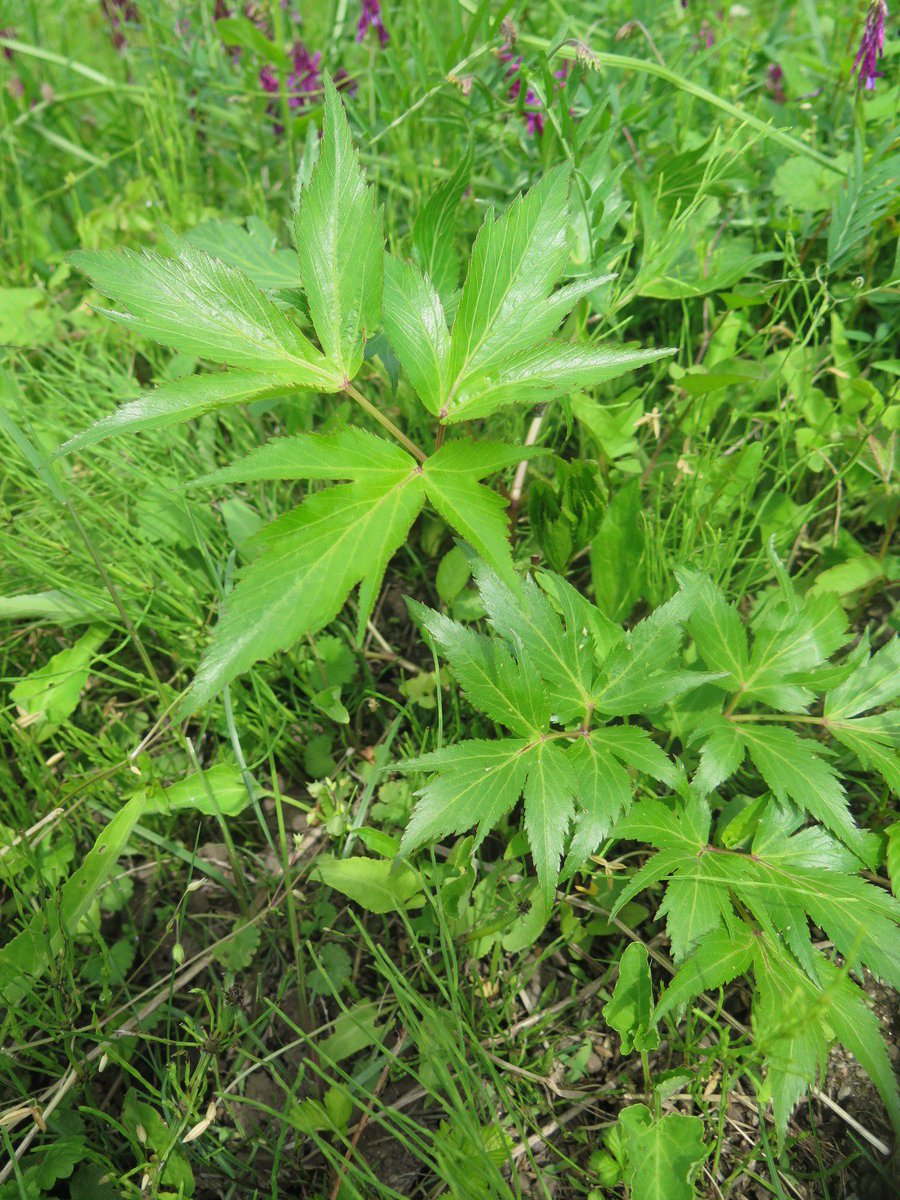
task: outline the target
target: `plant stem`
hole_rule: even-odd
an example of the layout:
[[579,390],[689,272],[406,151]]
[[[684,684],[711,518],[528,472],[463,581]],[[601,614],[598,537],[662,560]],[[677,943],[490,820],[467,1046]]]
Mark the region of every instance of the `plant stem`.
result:
[[427,455],[400,430],[391,420],[380,411],[347,380],[344,384],[344,391],[349,395],[411,454],[422,464],[427,460]]

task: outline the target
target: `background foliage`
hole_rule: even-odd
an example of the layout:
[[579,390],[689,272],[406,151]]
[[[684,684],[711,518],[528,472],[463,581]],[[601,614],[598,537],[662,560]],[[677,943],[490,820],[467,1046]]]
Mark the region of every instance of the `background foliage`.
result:
[[[896,21],[873,94],[850,75],[866,12],[823,2],[794,5],[391,3],[357,42],[357,3],[241,5],[46,0],[0,6],[2,229],[0,248],[0,611],[4,701],[0,715],[2,1196],[217,1195],[401,1197],[893,1195],[887,1149],[897,1115],[889,1042],[897,940],[889,884],[898,878],[895,634],[898,242]],[[463,404],[443,450],[465,443],[471,473],[462,509],[434,466],[408,532],[310,558],[282,621],[269,620],[265,522],[347,488],[368,512],[376,484],[309,465],[312,448],[371,471],[390,424],[430,456],[447,399]],[[554,333],[580,372],[503,391],[502,358],[488,359],[470,392],[451,383],[479,309],[458,299],[467,272],[495,281],[505,246],[539,206],[546,240],[499,332],[523,354]],[[265,588],[254,653],[210,674],[210,633],[255,569]],[[444,311],[462,330],[429,367],[396,311]],[[482,784],[461,807],[459,779],[539,735],[491,805]],[[676,350],[618,378],[583,372],[595,346]],[[335,99],[320,152],[325,70],[335,79],[350,127],[342,142]],[[276,470],[252,454],[273,436],[308,456]],[[122,327],[97,312],[112,300],[133,315]],[[390,254],[381,294],[380,224]],[[337,211],[332,244],[315,243]]]

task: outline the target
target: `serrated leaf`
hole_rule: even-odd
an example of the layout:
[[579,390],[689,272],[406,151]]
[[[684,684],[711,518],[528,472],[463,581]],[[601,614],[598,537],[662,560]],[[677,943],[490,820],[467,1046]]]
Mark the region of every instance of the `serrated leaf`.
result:
[[482,563],[476,563],[474,570],[477,585],[491,624],[498,634],[514,644],[519,641],[546,684],[554,717],[563,723],[586,712],[591,706],[590,690],[593,673],[591,654],[583,652],[588,637],[581,629],[564,627],[549,601],[532,579],[527,578],[521,583],[520,596],[511,591],[499,577]]
[[423,276],[414,265],[386,255],[384,269],[383,322],[392,347],[406,375],[425,407],[435,416],[439,413],[445,391],[445,380],[448,364],[450,336],[440,297],[429,279]]
[[891,704],[900,698],[900,637],[894,636],[874,655],[858,666],[847,680],[829,692],[825,702],[824,713],[829,722],[846,720],[869,710]]
[[581,864],[596,851],[602,840],[609,835],[616,821],[631,803],[633,789],[628,773],[594,736],[578,739],[565,751],[575,778],[575,792],[577,800],[577,810],[574,817],[574,832],[569,853],[569,862],[575,865]]
[[727,602],[721,593],[707,577],[681,571],[678,580],[692,580],[696,588],[695,604],[688,623],[688,629],[706,666],[711,670],[723,673],[723,678],[717,681],[717,686],[730,690],[735,690],[746,677],[749,659],[747,634],[737,610]]
[[499,820],[513,807],[522,793],[530,764],[526,752],[531,744],[530,739],[506,739],[495,741],[469,741],[402,763],[399,768],[406,772],[419,770],[437,772],[417,794],[419,799],[402,838],[401,853],[408,853],[420,845],[447,835],[460,833],[477,825],[476,848]]
[[412,244],[417,263],[442,298],[448,298],[459,283],[460,255],[454,243],[454,231],[456,211],[470,180],[473,158],[471,142],[452,174],[435,189],[418,211],[412,231]]
[[153,251],[77,252],[69,260],[88,275],[96,290],[127,306],[129,312],[99,311],[142,334],[185,353],[243,369],[273,374],[288,373],[293,383],[304,380],[308,386],[324,391],[337,391],[343,381],[315,347],[270,299],[258,290],[242,272],[175,238],[176,257],[166,258]]
[[390,442],[356,426],[350,426],[328,433],[312,433],[273,439],[232,465],[199,478],[194,484],[246,482],[269,480],[349,480],[374,484],[392,484],[399,478],[415,471],[417,465],[414,459],[399,447]]
[[858,828],[850,814],[846,794],[834,769],[815,752],[813,744],[793,731],[779,726],[741,723],[740,735],[753,761],[767,785],[780,801],[790,800],[836,834],[865,862],[871,862],[874,851],[871,836]]
[[746,745],[741,736],[738,726],[733,722],[723,720],[718,722],[704,742],[700,754],[698,767],[693,779],[693,785],[701,794],[706,795],[716,790],[738,770],[745,757]]
[[591,740],[595,745],[608,751],[623,763],[671,788],[678,789],[684,780],[683,770],[653,740],[648,731],[635,726],[619,725],[592,730]]
[[625,1130],[632,1200],[693,1200],[694,1191],[691,1181],[698,1166],[706,1158],[708,1150],[703,1141],[703,1123],[701,1118],[672,1113],[655,1121],[644,1104],[628,1106],[620,1113],[620,1122]]
[[508,587],[518,590],[519,584],[513,564],[509,540],[508,520],[506,515],[507,501],[497,493],[477,482],[477,475],[488,471],[466,471],[462,465],[476,447],[461,443],[449,443],[428,458],[422,469],[422,479],[430,502],[447,523],[475,548]]
[[405,539],[425,500],[420,474],[404,468],[375,482],[369,481],[340,484],[314,495],[249,539],[245,549],[252,554],[225,606],[191,688],[182,701],[181,712],[193,711],[257,661],[293,645],[304,634],[317,632],[334,618],[354,586],[360,582],[358,627],[363,629],[374,606],[387,563]]
[[476,239],[453,327],[445,404],[449,408],[465,377],[534,344],[531,321],[559,278],[569,254],[566,242],[568,172],[562,167],[548,173],[526,196],[517,198],[497,221],[489,213]]
[[810,703],[812,696],[808,689],[789,682],[793,675],[813,669],[824,663],[847,639],[847,618],[836,596],[826,593],[810,598],[802,608],[796,602],[784,600],[768,605],[756,621],[753,647],[746,671],[740,679],[744,698],[757,700],[783,711],[801,711]]
[[666,988],[655,1009],[654,1018],[657,1022],[674,1010],[679,1009],[700,994],[725,985],[748,970],[752,962],[755,939],[749,928],[741,924],[735,932],[720,928],[709,933],[702,942],[680,967]]
[[541,741],[529,753],[529,771],[524,791],[525,827],[538,878],[547,904],[551,904],[559,870],[561,857],[574,809],[575,777],[567,757],[557,743]]
[[603,1007],[604,1020],[618,1033],[621,1040],[620,1052],[623,1056],[629,1054],[635,1049],[645,1052],[659,1047],[659,1034],[654,1021],[652,983],[646,946],[638,942],[632,942],[625,950],[620,958],[618,978],[611,998]]
[[512,403],[536,404],[551,401],[576,390],[589,387],[618,377],[634,369],[673,354],[671,349],[629,349],[603,345],[550,343],[524,352],[497,365],[492,364],[468,375],[455,394],[452,408],[445,419],[448,424],[485,417]]
[[342,379],[354,377],[362,361],[364,339],[376,332],[381,314],[383,255],[382,216],[360,166],[341,99],[330,77],[326,75],[324,128],[320,152],[308,185],[302,190],[295,222],[296,243],[310,316],[326,356],[338,367]]
[[517,734],[525,736],[540,734],[548,730],[550,718],[549,704],[543,684],[523,655],[518,663],[499,641],[480,634],[412,600],[407,600],[410,611],[435,642],[450,665],[456,679],[469,701],[479,710]]
[[183,239],[189,244],[230,265],[239,268],[260,290],[269,291],[300,289],[302,281],[296,255],[292,252],[278,247],[276,236],[268,226],[255,215],[246,219],[246,227],[227,220],[208,220],[186,232]]
[[164,383],[135,400],[125,404],[63,443],[56,452],[56,456],[67,455],[116,435],[163,428],[189,420],[220,408],[271,398],[300,389],[318,386],[318,377],[302,367],[293,367],[279,375],[236,371],[219,374],[196,375]]

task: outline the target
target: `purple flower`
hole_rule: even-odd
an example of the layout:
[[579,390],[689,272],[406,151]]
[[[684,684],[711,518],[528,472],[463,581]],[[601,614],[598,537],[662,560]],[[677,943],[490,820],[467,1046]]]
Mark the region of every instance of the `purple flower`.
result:
[[[507,78],[512,80],[507,95],[510,102],[517,102],[522,88],[521,74],[522,70],[522,57],[513,54],[509,40],[504,43],[499,52],[500,61],[508,65]],[[523,108],[528,133],[533,136],[542,134],[545,126],[545,116],[541,101],[532,88],[526,86]],[[554,78],[559,81],[556,85],[556,91],[563,86],[567,73],[567,64],[554,72]]]
[[853,70],[858,72],[858,87],[865,86],[866,90],[875,90],[876,80],[884,75],[877,70],[878,61],[883,55],[885,36],[885,24],[888,13],[887,0],[871,0],[859,50],[853,64]]
[[772,63],[767,67],[766,78],[766,87],[775,102],[780,105],[785,103],[784,73],[779,64]]
[[[324,90],[321,71],[321,52],[311,53],[303,42],[296,42],[291,51],[291,70],[285,82],[289,110],[298,112],[310,105],[314,105],[320,100]],[[279,76],[271,65],[266,65],[259,72],[259,82],[264,91],[276,96],[280,90]],[[333,80],[338,91],[355,91],[355,82],[342,67],[333,73]],[[282,125],[276,121],[280,111],[274,103],[270,103],[269,111],[274,120],[273,130],[278,136],[284,131]]]
[[389,36],[383,22],[380,0],[361,0],[361,11],[357,27],[356,42],[362,42],[370,28],[375,29],[381,47],[385,48],[389,42]]
[[125,23],[138,24],[139,16],[136,5],[130,0],[101,0],[101,5],[111,27],[111,39],[115,48],[120,51],[124,50],[127,40],[123,27]]
[[[14,40],[16,36],[15,30],[11,28],[0,29],[0,36],[7,39]],[[3,57],[8,61],[12,61],[14,57],[14,52],[5,46],[2,50]]]

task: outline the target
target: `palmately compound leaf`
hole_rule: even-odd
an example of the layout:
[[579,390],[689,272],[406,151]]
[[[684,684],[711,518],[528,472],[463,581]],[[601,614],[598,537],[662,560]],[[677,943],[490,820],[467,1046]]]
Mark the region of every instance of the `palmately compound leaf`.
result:
[[320,153],[307,186],[302,190],[295,222],[295,234],[301,272],[310,315],[323,350],[344,379],[353,379],[362,361],[364,340],[376,332],[381,312],[383,273],[383,236],[381,212],[361,170],[342,103],[330,77],[326,76],[324,129]]
[[692,1182],[695,1173],[708,1154],[708,1150],[703,1141],[703,1121],[698,1117],[671,1113],[657,1120],[652,1117],[649,1109],[642,1103],[623,1108],[619,1118],[626,1135],[626,1145],[629,1170],[626,1178],[630,1184],[632,1200],[692,1200],[695,1194]]
[[56,453],[60,456],[72,453],[116,435],[163,428],[189,420],[224,407],[254,402],[310,387],[310,381],[304,367],[274,375],[234,370],[226,373],[197,375],[164,383],[152,391],[120,407],[62,444]]
[[[361,631],[372,612],[387,563],[404,541],[426,498],[421,473],[412,457],[407,456],[392,470],[319,492],[256,534],[246,544],[254,556],[242,572],[226,604],[194,682],[183,703],[182,711],[193,711],[257,661],[294,644],[302,635],[320,630],[337,614],[355,584],[361,584],[358,623]],[[321,478],[321,446],[317,442],[307,464],[307,477]],[[293,438],[298,463],[305,441]],[[350,473],[335,465],[331,476]]]
[[563,750],[554,742],[541,737],[534,739],[504,739],[497,741],[470,741],[400,764],[402,771],[424,770],[436,772],[422,789],[401,844],[401,852],[409,852],[427,842],[477,826],[476,846],[524,794],[525,826],[537,872],[545,897],[549,902],[558,877],[559,863],[574,807],[574,775]]
[[611,998],[603,1007],[604,1020],[620,1035],[622,1054],[630,1054],[633,1049],[646,1052],[658,1048],[660,1041],[654,1018],[653,991],[647,951],[642,943],[632,942],[620,957],[618,978]]
[[153,251],[77,252],[70,260],[86,273],[97,290],[127,307],[127,313],[100,309],[111,318],[164,345],[214,362],[273,375],[287,374],[290,382],[327,392],[337,390],[342,384],[341,376],[274,302],[256,288],[242,272],[174,238],[175,257],[167,258]]
[[[761,929],[774,940],[783,939],[802,967],[812,967],[807,917],[823,930],[850,965],[863,964],[894,987],[900,980],[900,943],[897,936],[900,905],[892,896],[852,874],[854,859],[821,828],[794,832],[800,820],[775,809],[761,822],[750,854],[711,845],[708,840],[709,812],[700,799],[695,797],[679,812],[656,800],[642,800],[617,824],[616,836],[648,841],[661,851],[647,862],[618,896],[614,913],[644,888],[666,878],[677,885],[674,892],[667,891],[662,911],[666,911],[668,931],[680,958],[703,931],[706,938],[716,928],[730,926],[734,916],[731,897],[738,899]],[[718,920],[711,920],[715,905],[719,906]]]

